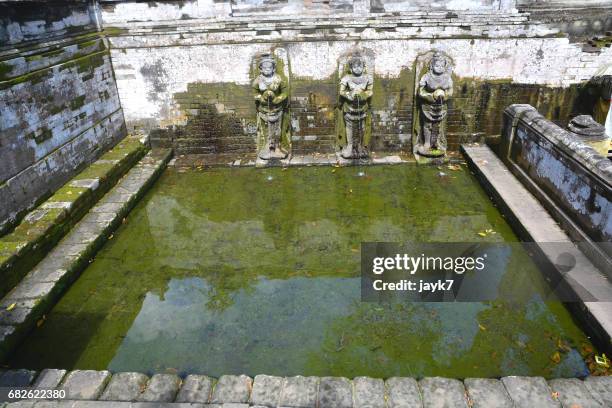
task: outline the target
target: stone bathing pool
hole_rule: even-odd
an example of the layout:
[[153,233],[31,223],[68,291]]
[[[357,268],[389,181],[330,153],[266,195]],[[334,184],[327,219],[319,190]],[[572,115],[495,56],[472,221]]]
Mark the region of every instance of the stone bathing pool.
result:
[[[388,377],[397,376],[498,377],[508,375],[571,377],[588,375],[584,355],[595,349],[560,302],[541,302],[547,284],[530,259],[513,254],[500,265],[499,289],[522,294],[522,302],[442,303],[407,303],[381,304],[360,302],[360,243],[365,241],[414,242],[514,242],[518,239],[465,166],[440,177],[437,167],[398,166],[277,168],[261,170],[234,168],[181,171],[170,167],[48,315],[44,324],[34,330],[13,354],[10,366],[26,368],[107,369],[121,371],[227,374],[320,375]],[[479,235],[482,230],[493,230],[495,234]]]

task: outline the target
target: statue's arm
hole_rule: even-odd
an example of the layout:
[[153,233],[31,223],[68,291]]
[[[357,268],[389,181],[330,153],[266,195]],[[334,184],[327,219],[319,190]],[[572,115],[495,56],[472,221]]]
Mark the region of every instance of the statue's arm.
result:
[[273,103],[278,104],[286,100],[288,96],[287,91],[288,88],[286,80],[282,80],[279,88],[279,92],[277,96],[274,98]]
[[340,82],[339,91],[339,95],[344,98],[350,101],[354,100],[352,95],[347,81],[343,78]]
[[420,97],[428,102],[432,103],[436,102],[433,96],[433,93],[427,91],[426,88],[426,83],[422,80],[419,85],[419,89],[418,93]]
[[252,82],[252,87],[254,94],[254,100],[257,102],[261,102],[262,100],[262,93],[260,92],[257,80],[256,80]]

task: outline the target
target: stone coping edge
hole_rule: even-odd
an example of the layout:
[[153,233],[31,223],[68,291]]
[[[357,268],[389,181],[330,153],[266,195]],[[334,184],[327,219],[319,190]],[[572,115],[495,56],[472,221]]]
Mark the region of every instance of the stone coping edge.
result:
[[468,378],[462,380],[440,377],[426,377],[419,380],[409,377],[393,377],[385,380],[367,377],[356,377],[352,380],[342,377],[286,377],[258,375],[253,378],[245,375],[224,375],[217,379],[203,375],[188,375],[183,378],[173,374],[156,374],[151,377],[135,372],[111,373],[107,371],[45,369],[39,373],[28,370],[10,370],[0,374],[0,387],[22,388],[27,387],[50,390],[64,390],[66,399],[55,403],[47,401],[33,401],[8,404],[7,407],[135,407],[183,406],[238,408],[256,407],[331,408],[468,407],[504,408],[519,407],[557,408],[574,406],[589,407],[612,407],[612,377],[588,377],[583,380],[572,378],[546,380],[542,377],[509,376],[498,379]]
[[43,323],[46,313],[52,308],[62,295],[87,266],[98,251],[131,210],[164,170],[173,153],[170,149],[152,150],[143,158],[83,217],[55,248],[50,251],[44,259],[31,270],[11,292],[0,301],[0,362],[4,359],[35,325]]
[[[469,167],[476,175],[482,186],[499,208],[522,241],[538,243],[539,250],[534,259],[540,267],[546,279],[559,285],[558,290],[565,290],[583,301],[565,304],[567,308],[591,336],[595,344],[606,353],[612,353],[612,302],[600,301],[595,303],[590,299],[612,299],[612,285],[604,273],[595,266],[568,237],[542,205],[510,171],[489,147],[462,145],[461,149],[465,156]],[[563,252],[573,248],[571,254],[576,261],[576,266],[566,273],[562,273],[555,265],[561,246]],[[553,243],[562,243],[566,245],[557,246]]]
[[136,137],[127,137],[74,177],[45,201],[27,214],[12,232],[0,237],[0,298],[9,292],[36,263],[40,261],[47,253],[86,213],[145,153],[147,149]]

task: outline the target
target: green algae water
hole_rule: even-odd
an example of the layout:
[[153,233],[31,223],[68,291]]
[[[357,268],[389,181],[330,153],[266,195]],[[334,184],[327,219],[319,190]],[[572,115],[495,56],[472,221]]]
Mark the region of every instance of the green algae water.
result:
[[[10,366],[24,368],[109,369],[113,371],[200,373],[216,376],[227,374],[313,375],[390,377],[395,376],[497,377],[506,375],[581,376],[589,373],[579,350],[592,347],[560,302],[543,302],[546,284],[529,258],[509,255],[500,265],[498,291],[517,293],[516,302],[446,303],[370,303],[360,301],[360,243],[365,242],[512,242],[518,239],[466,168],[440,176],[437,168],[402,165],[359,168],[221,169],[183,172],[169,168],[47,317],[43,325],[35,329],[15,353]],[[492,230],[483,237],[478,232]]]

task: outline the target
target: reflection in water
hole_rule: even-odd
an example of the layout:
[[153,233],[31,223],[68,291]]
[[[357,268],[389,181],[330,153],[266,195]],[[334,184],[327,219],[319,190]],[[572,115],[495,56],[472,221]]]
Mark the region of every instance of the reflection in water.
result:
[[[504,250],[490,255],[496,273],[477,283],[467,274],[460,290],[469,291],[479,284],[516,301],[475,303],[361,303],[359,273],[360,243],[370,241],[394,242],[517,241],[508,226],[471,176],[464,171],[438,178],[436,168],[406,166],[370,167],[366,175],[358,177],[359,168],[310,168],[282,170],[227,169],[181,173],[169,169],[98,256],[47,317],[46,323],[32,334],[15,354],[12,366],[104,369],[155,372],[169,371],[206,373],[212,375],[231,373],[292,375],[393,376],[424,376],[429,375],[494,377],[510,374],[572,376],[584,374],[586,369],[578,349],[589,342],[560,303],[540,301],[548,291],[536,268],[527,257]],[[561,344],[569,346],[558,363],[551,359]],[[497,232],[483,237],[477,234],[485,229]]]

